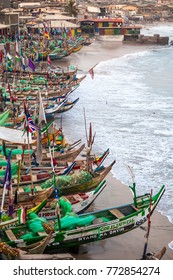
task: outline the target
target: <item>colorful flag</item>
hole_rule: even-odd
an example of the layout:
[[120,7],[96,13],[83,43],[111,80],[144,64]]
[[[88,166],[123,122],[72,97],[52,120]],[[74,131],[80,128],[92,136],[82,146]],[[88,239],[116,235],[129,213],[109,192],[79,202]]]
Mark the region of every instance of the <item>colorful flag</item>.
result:
[[46,31],[45,30],[44,35],[47,39],[50,39],[50,36],[48,32]]
[[13,100],[12,95],[10,85],[8,82],[8,91],[10,96],[10,100],[12,103],[12,98]]
[[10,73],[13,69],[14,64],[12,60],[12,56],[8,53],[7,52],[6,59],[6,65],[9,72],[10,70]]
[[34,73],[35,69],[35,65],[31,59],[29,57],[28,60],[28,66]]
[[21,64],[22,67],[25,72],[26,67],[25,58],[22,51],[22,47],[20,50]]
[[29,132],[32,133],[36,131],[36,127],[32,119],[28,110],[26,106],[26,102],[24,100],[24,106],[25,120],[24,127],[28,134]]
[[40,56],[38,52],[37,52],[36,56],[36,60],[39,64],[41,60],[40,61]]
[[94,79],[94,72],[92,67],[89,71],[89,73],[92,79]]
[[52,63],[50,58],[48,54],[47,62],[50,66]]
[[16,61],[20,61],[20,56],[18,52],[16,52],[15,59]]
[[12,177],[11,166],[10,160],[12,151],[11,149],[10,152],[8,156],[8,160],[7,164],[6,171],[3,183],[3,186],[8,190],[10,190],[10,185],[12,181]]
[[26,216],[27,212],[26,214],[27,210],[26,212],[26,207],[21,207],[23,208],[18,209],[18,215],[19,223],[21,224],[25,224],[26,222]]
[[10,217],[12,217],[13,212],[14,213],[13,203],[13,199],[12,182],[12,177],[11,162],[10,162],[12,150],[10,150],[10,152],[8,156],[8,160],[7,164],[6,171],[4,179],[3,184],[4,189],[8,190],[9,202],[9,208],[8,212]]
[[15,50],[18,54],[19,52],[19,48],[18,41],[16,40],[15,46]]

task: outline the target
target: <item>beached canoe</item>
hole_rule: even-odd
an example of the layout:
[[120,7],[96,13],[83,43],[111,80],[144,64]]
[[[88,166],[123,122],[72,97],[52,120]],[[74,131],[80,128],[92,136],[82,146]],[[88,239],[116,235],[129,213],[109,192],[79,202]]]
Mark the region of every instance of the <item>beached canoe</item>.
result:
[[[54,153],[54,157],[55,161],[64,161],[73,162],[83,149],[84,149],[85,145],[86,144],[82,144],[79,148],[73,149],[65,149],[58,152],[59,151],[55,151]],[[46,155],[44,152],[43,157],[43,158],[42,162],[47,163],[45,162],[50,162],[50,153],[47,152]]]
[[[98,241],[123,234],[135,229],[140,226],[148,220],[148,216],[152,214],[155,208],[159,202],[165,190],[165,186],[162,186],[156,195],[152,196],[149,194],[145,194],[141,196],[135,196],[132,202],[121,206],[117,206],[83,214],[78,216],[74,215],[67,215],[59,220],[55,220],[54,225],[49,225],[44,218],[41,222],[41,218],[36,219],[36,215],[34,215],[34,220],[30,220],[24,225],[10,228],[8,231],[4,230],[2,236],[1,241],[6,243],[11,246],[17,248],[24,248],[29,245],[33,245],[42,240],[53,231],[52,237],[45,249],[45,253],[55,250],[77,246],[91,242]],[[37,226],[33,223],[37,221]]]
[[[2,229],[6,229],[20,224],[20,222],[22,222],[20,217],[22,208],[18,208],[18,209],[15,214],[16,214],[14,218],[14,214],[13,213],[13,218],[8,217],[10,218],[8,219],[3,221],[3,216],[4,214],[2,213],[0,224],[0,230]],[[31,213],[31,212],[36,213],[38,214],[41,209],[46,205],[47,201],[45,198],[44,200],[39,203],[35,205],[31,208],[26,209],[26,217],[27,219],[27,215]]]
[[[72,195],[68,195],[64,197],[71,203],[72,207],[74,213],[79,214],[83,213],[86,209],[88,209],[98,196],[104,189],[106,186],[106,182],[104,179],[93,191]],[[53,199],[55,200],[50,199],[43,209],[39,212],[38,216],[46,218],[48,220],[56,219],[57,217],[57,215],[55,209],[55,204],[58,199]]]
[[[63,106],[59,107],[54,113],[58,114],[63,113],[67,111],[68,111],[73,108],[75,104],[79,101],[79,98],[75,99],[75,100],[71,102],[72,101],[66,101]],[[46,115],[47,115],[47,109],[45,109]],[[51,112],[48,113],[49,115],[50,113]]]

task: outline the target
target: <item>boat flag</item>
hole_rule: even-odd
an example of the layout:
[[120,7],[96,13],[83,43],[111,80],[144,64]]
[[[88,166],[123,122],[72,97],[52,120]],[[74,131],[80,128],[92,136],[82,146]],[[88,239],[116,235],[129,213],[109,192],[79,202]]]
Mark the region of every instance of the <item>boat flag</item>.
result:
[[24,100],[24,106],[25,120],[24,127],[28,134],[29,132],[32,133],[36,131],[36,127],[31,117],[27,107],[26,108],[26,103]]
[[[9,216],[13,216],[12,215],[14,212],[13,204],[13,200],[12,183],[12,177],[11,162],[10,162],[12,150],[10,150],[10,152],[8,156],[8,158],[6,170],[4,179],[3,183],[4,191],[8,190],[9,202],[9,211],[8,209]],[[2,198],[1,211],[3,207],[4,206],[2,206],[4,202]],[[5,193],[4,194],[5,196]]]
[[29,57],[28,60],[28,66],[34,73],[35,71],[35,64],[33,62]]
[[52,63],[49,55],[48,54],[47,62],[50,66]]
[[46,123],[46,118],[44,110],[43,102],[42,101],[41,92],[39,92],[39,105],[38,112],[39,110],[38,123],[37,140],[37,145],[36,149],[37,157],[37,163],[40,163],[42,160],[42,146],[41,131],[43,123]]
[[13,65],[12,56],[8,53],[7,52],[6,59],[6,63],[8,71],[10,71],[10,73],[13,69],[14,63]]
[[18,209],[18,215],[19,223],[21,224],[25,224],[26,222],[26,207],[20,207],[22,208]]
[[21,64],[22,67],[25,72],[26,67],[25,58],[23,54],[22,47],[20,50]]
[[94,79],[94,72],[92,67],[89,71],[88,71],[92,79]]
[[36,58],[36,60],[39,64],[41,60],[40,59],[40,55],[37,51]]
[[10,96],[10,100],[12,103],[12,98],[13,100],[12,95],[10,85],[8,82],[8,91]]
[[15,45],[15,49],[16,53],[19,53],[19,48],[18,41],[16,39]]
[[44,35],[47,39],[50,39],[50,36],[48,32],[46,31],[45,30]]
[[20,54],[19,56],[18,52],[16,52],[15,59],[16,61],[20,61]]

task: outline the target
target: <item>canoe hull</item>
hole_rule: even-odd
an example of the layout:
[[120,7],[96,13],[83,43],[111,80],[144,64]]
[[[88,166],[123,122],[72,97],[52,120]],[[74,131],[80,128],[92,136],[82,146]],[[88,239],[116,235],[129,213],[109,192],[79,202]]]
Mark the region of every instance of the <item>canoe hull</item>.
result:
[[[93,222],[88,225],[83,226],[72,229],[64,229],[56,231],[52,234],[52,237],[49,243],[45,249],[45,253],[52,252],[56,250],[61,249],[77,246],[91,242],[98,241],[123,234],[135,229],[140,226],[148,220],[148,216],[152,214],[154,210],[161,198],[165,190],[165,186],[162,186],[158,193],[150,200],[153,202],[145,201],[143,205],[135,209],[135,203],[133,202],[127,205],[123,205],[118,207],[114,207],[93,212],[83,214],[78,217],[83,218],[94,216]],[[40,241],[45,238],[49,234],[43,233],[32,238],[26,240],[18,239],[9,241],[5,241],[11,246],[21,248],[26,246]],[[118,217],[112,214],[119,212],[121,213],[127,211],[126,215]],[[105,214],[111,214],[113,215],[111,220],[105,221]],[[18,233],[23,230],[22,225],[21,227],[12,229]]]

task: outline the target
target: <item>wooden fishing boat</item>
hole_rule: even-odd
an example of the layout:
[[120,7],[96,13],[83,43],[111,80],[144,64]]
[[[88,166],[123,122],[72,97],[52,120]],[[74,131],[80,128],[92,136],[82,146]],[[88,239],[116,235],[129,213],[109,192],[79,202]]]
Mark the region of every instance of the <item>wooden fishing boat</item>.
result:
[[[63,196],[63,199],[68,200],[66,201],[72,205],[73,212],[77,214],[83,213],[86,209],[88,209],[97,197],[103,190],[106,186],[106,182],[104,179],[93,191],[89,192],[72,195]],[[41,206],[38,214],[39,216],[40,217],[44,217],[48,220],[56,219],[57,217],[56,210],[56,206],[59,200],[59,198],[58,198],[52,197],[54,198],[48,198],[46,199],[46,203],[39,205],[43,205],[41,209]],[[33,201],[34,200],[21,201],[19,196],[19,203],[16,205],[14,205],[14,210],[17,214],[18,209],[22,206],[27,208],[28,209],[36,210],[38,206],[37,205],[35,200]],[[8,211],[8,204],[7,201],[4,205],[4,211]],[[11,225],[11,221],[10,219],[10,223]],[[13,220],[16,221],[16,220],[17,219]],[[19,195],[20,197],[20,192]]]
[[[59,152],[54,151],[54,158],[55,160],[54,161],[56,166],[56,161],[64,161],[73,162],[83,149],[84,149],[85,145],[86,144],[84,144],[79,147],[80,148],[75,149],[63,150]],[[45,153],[47,154],[43,154],[43,160],[41,161],[46,162],[50,162],[50,153]]]
[[[55,113],[57,114],[66,112],[67,111],[68,111],[73,108],[75,104],[79,101],[79,98],[75,99],[74,101],[70,102],[71,101],[66,101],[65,104],[58,109],[57,109]],[[45,111],[46,113],[46,110]]]
[[40,59],[45,61],[47,58],[49,53],[46,51],[42,52],[39,53]]
[[[72,206],[73,212],[77,214],[81,214],[82,213],[88,209],[98,196],[104,189],[106,186],[106,181],[104,180],[92,191],[84,193],[81,193],[73,195],[68,195],[64,197],[70,202]],[[39,212],[38,216],[46,218],[48,220],[56,219],[57,217],[56,211],[55,210],[55,206],[54,202],[58,201],[58,199],[54,199],[52,202],[52,199],[49,199],[47,203],[43,209]]]
[[73,53],[80,51],[82,49],[83,45],[80,45],[73,48]]
[[61,102],[56,104],[52,104],[46,107],[45,110],[45,115],[47,116],[48,115],[52,115],[56,113],[66,102],[68,100],[65,99]]
[[[20,175],[20,180],[18,183],[18,178],[15,177],[14,180],[12,177],[12,186],[14,190],[15,188],[15,186],[16,188],[18,184],[21,186],[25,186],[29,184],[33,183],[33,185],[37,184],[37,185],[47,180],[53,176],[51,172],[50,173],[48,172],[43,172],[43,171],[40,173],[33,173],[32,175],[30,174]],[[3,187],[3,185],[0,181],[0,193],[1,195],[1,191]]]
[[[42,240],[52,231],[53,231],[52,237],[45,249],[45,253],[46,253],[63,248],[69,248],[72,246],[77,246],[91,242],[98,241],[126,233],[140,226],[147,221],[149,215],[151,215],[162,197],[165,190],[165,186],[162,186],[156,195],[151,197],[149,193],[141,196],[135,196],[133,201],[128,204],[116,207],[107,208],[99,211],[91,212],[76,216],[68,215],[60,219],[58,224],[57,219],[52,226],[52,220],[50,226],[44,221],[41,223],[35,232],[32,228],[33,222],[32,220],[25,225],[10,228],[9,231],[3,230],[1,240],[11,246],[17,248],[25,247],[29,245],[33,245]],[[30,228],[30,235],[28,238],[28,232]]]
[[[105,152],[100,155],[91,155],[89,161],[90,164],[94,166],[99,167],[103,162],[108,155],[109,154],[109,150],[108,148]],[[52,170],[52,167],[50,162],[43,162],[38,166],[32,166],[32,172],[37,172],[41,170],[46,170],[49,172],[53,171]],[[65,161],[59,162],[60,161],[55,162],[54,160],[54,167],[56,174],[60,174],[57,172],[61,172],[61,174],[63,170],[69,166],[69,163]],[[85,169],[87,164],[86,159],[78,159],[80,160],[75,160],[74,163],[75,163],[72,169],[73,170]],[[23,167],[25,171],[26,169],[28,169]],[[93,168],[94,170],[94,167]]]
[[[20,208],[19,208],[16,210],[15,217],[9,219],[5,221],[3,221],[3,215],[2,217],[2,221],[0,221],[0,230],[2,229],[6,229],[20,224],[20,220],[19,216],[18,211]],[[47,200],[45,199],[39,203],[35,205],[30,208],[26,209],[26,217],[31,213],[37,213],[37,215],[46,204],[47,202]],[[13,215],[14,217],[14,214]]]
[[[110,171],[115,162],[113,162],[98,173],[94,172],[93,174],[89,173],[91,172],[81,171],[77,174],[58,176],[56,178],[52,178],[43,182],[38,185],[29,185],[17,188],[17,192],[18,196],[17,200],[19,204],[23,203],[31,205],[33,203],[37,202],[46,197],[54,197],[54,191],[55,189],[59,196],[64,196],[77,194],[81,193],[85,193],[96,189],[99,184],[104,180],[106,176]],[[8,206],[8,201],[4,201],[7,208]],[[16,191],[15,187],[12,188]],[[15,194],[14,197],[15,199]]]
[[51,52],[53,53],[49,53],[49,56],[51,60],[56,60],[61,59],[66,55],[63,53],[57,53],[59,52],[55,53]]
[[84,171],[80,171],[79,174],[75,174],[64,176],[58,176],[56,179],[56,188],[60,196],[72,194],[77,194],[81,192],[86,192],[94,190],[105,178],[107,175],[111,170],[116,161],[113,161],[110,165],[106,167],[100,172],[93,172],[93,175],[89,172]]
[[[21,205],[23,204],[25,206],[30,205],[35,206],[41,202],[42,201],[50,197],[54,190],[54,188],[52,185],[50,188],[44,189],[39,188],[38,186],[33,188],[33,195],[32,192],[32,187],[30,186],[26,189],[30,191],[24,191],[24,189],[22,188],[18,188],[17,193],[15,192],[13,195],[13,199],[14,201],[17,200],[17,204],[15,205]],[[8,209],[8,202],[9,201],[5,200],[4,205],[4,209]],[[38,195],[37,196],[37,191],[40,194]],[[0,197],[0,203],[2,199]],[[17,198],[16,196],[17,194]]]
[[[64,75],[66,77],[70,75],[74,75],[77,71],[77,69],[70,69],[68,70],[59,68],[57,69],[50,69],[49,72],[53,72],[56,76],[60,76]],[[21,77],[29,77],[31,73],[28,71],[26,71],[16,70],[14,73],[13,69],[10,73],[10,75],[15,75],[15,76],[19,75]],[[35,76],[46,76],[47,74],[47,72],[42,70],[43,71],[37,71],[37,70],[33,73],[32,74]]]
[[43,254],[46,247],[50,238],[51,238],[52,233],[50,232],[48,236],[39,242],[33,245],[30,245],[22,248],[22,250],[14,248],[13,248],[5,243],[6,242],[0,242],[0,248],[1,260],[40,260],[40,258],[43,260],[73,260],[75,259],[72,255],[68,253],[50,254]]

